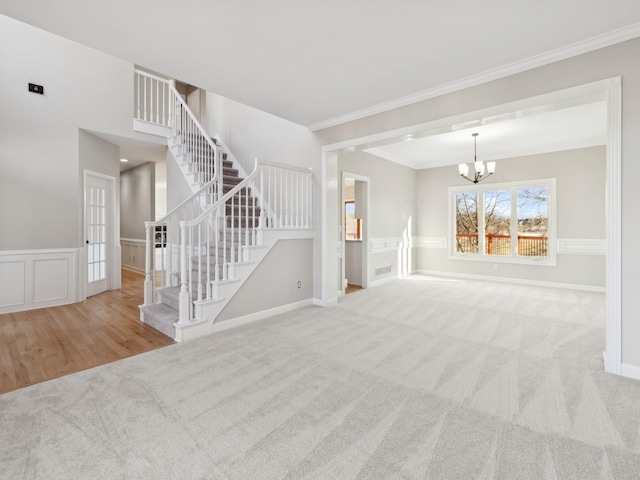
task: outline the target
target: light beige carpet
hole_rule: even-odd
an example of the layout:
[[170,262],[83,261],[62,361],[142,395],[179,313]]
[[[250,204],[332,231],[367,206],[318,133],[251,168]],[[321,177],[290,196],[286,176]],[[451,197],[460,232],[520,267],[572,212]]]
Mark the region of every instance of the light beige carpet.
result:
[[604,296],[600,294],[489,283],[416,277],[389,283],[349,295],[333,308],[310,307],[189,343],[175,345],[0,396],[0,479],[340,479],[533,479],[640,479],[640,382],[604,374],[602,362],[604,343]]

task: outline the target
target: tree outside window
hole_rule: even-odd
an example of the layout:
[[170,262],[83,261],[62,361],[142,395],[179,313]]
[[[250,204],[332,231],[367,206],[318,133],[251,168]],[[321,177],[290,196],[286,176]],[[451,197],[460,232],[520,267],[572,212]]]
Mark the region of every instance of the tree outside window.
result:
[[362,219],[356,218],[355,207],[355,201],[345,201],[345,240],[362,240],[362,232],[361,225]]
[[[470,255],[470,258],[530,258],[534,260],[547,259],[549,255],[550,200],[551,186],[555,186],[555,180],[551,179],[540,183],[530,182],[451,188],[455,205],[455,254]],[[483,216],[479,218],[479,212],[483,212]]]

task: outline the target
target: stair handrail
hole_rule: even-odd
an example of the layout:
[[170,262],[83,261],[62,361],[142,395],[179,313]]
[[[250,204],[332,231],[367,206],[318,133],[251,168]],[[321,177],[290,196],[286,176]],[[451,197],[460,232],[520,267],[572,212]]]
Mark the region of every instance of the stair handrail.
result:
[[[160,282],[161,286],[169,286],[173,280],[166,276],[172,274],[172,265],[179,256],[174,250],[178,248],[180,241],[172,235],[172,224],[175,224],[177,237],[178,222],[189,214],[189,208],[199,213],[204,205],[198,204],[203,196],[209,196],[205,204],[213,203],[222,192],[222,159],[221,148],[216,145],[177,90],[174,80],[166,79],[138,69],[133,69],[136,76],[137,118],[164,126],[170,126],[174,136],[185,137],[181,143],[186,145],[186,154],[194,153],[201,148],[201,138],[205,141],[210,151],[205,153],[205,157],[212,165],[207,165],[207,170],[211,177],[203,186],[175,207],[162,218],[158,220],[145,222],[146,245],[145,262],[144,305],[153,303],[156,283]],[[156,254],[156,245],[160,246],[160,279],[157,278],[157,270],[154,266]],[[204,163],[199,160],[194,162],[196,174],[200,175],[206,172],[200,166]],[[154,235],[157,231],[160,226],[160,241],[156,242]],[[142,77],[143,87],[139,86]],[[194,206],[194,201],[199,202]]]
[[[153,221],[145,221],[145,225],[154,226],[161,226],[165,222],[172,216],[184,207],[191,201],[198,197],[211,187],[216,183],[218,179],[214,178],[190,196],[184,200],[164,216],[157,220]],[[217,172],[215,175],[217,176]]]
[[[174,97],[185,111],[192,122],[193,122],[197,129],[199,134],[204,138],[214,153],[214,175],[216,175],[221,169],[222,164],[218,147],[206,131],[180,94],[175,86],[175,80],[170,80],[170,90]],[[175,136],[177,132],[176,127],[176,120],[177,114],[174,108],[174,115],[172,125],[172,130]],[[218,192],[222,192],[222,175],[218,175]]]
[[194,226],[205,219],[210,213],[221,206],[249,183],[253,179],[261,172],[261,166],[269,166],[312,175],[313,171],[312,167],[299,167],[277,162],[263,160],[256,158],[254,162],[254,167],[251,173],[222,197],[213,204],[208,207],[197,217],[189,221],[181,221],[180,224],[186,227]]
[[[192,321],[191,305],[193,301],[209,300],[213,297],[212,282],[231,279],[236,264],[246,259],[248,247],[262,245],[262,232],[268,228],[312,229],[312,169],[263,160],[256,158],[252,172],[194,219],[179,222],[181,244],[180,261],[179,325],[184,326]],[[261,206],[249,205],[249,192],[255,192],[258,175],[260,179]],[[199,266],[194,271],[188,267],[194,257]],[[282,193],[282,183],[296,191]],[[277,191],[276,198],[270,201],[270,192]],[[194,274],[197,279],[197,292],[194,288]],[[211,276],[211,257],[215,260]],[[222,250],[222,265],[218,264]],[[244,202],[240,193],[245,190]],[[275,169],[280,170],[279,178]],[[273,182],[271,169],[274,169]],[[229,232],[232,239],[227,240]],[[231,213],[226,214],[229,206]],[[234,213],[237,205],[238,214]],[[265,181],[265,170],[268,176]]]
[[204,195],[208,195],[213,199],[215,195],[215,189],[218,179],[214,177],[213,179],[175,207],[160,219],[153,221],[145,221],[145,238],[146,242],[145,259],[145,277],[144,304],[147,305],[153,302],[153,291],[156,280],[153,276],[156,269],[154,267],[154,256],[156,248],[156,242],[154,236],[157,227],[161,227],[160,231],[163,241],[160,242],[160,254],[161,270],[171,269],[171,257],[165,254],[171,252],[173,245],[166,246],[166,240],[172,241],[173,237],[170,235],[170,224],[178,222],[171,222],[174,217],[180,218],[189,207],[193,207],[194,201],[198,201]]

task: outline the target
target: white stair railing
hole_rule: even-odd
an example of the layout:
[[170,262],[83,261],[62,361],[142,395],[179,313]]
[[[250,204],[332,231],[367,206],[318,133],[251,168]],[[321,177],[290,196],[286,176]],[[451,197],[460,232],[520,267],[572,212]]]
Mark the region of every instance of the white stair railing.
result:
[[134,74],[134,118],[140,120],[162,126],[171,126],[173,122],[172,115],[172,102],[170,85],[172,81],[135,69]]
[[217,283],[236,278],[236,265],[247,263],[250,247],[262,245],[264,232],[268,230],[304,230],[313,228],[312,213],[312,170],[277,163],[256,160],[253,172],[225,194],[223,182],[222,151],[208,135],[177,90],[174,82],[139,70],[135,70],[135,119],[171,128],[170,145],[178,161],[184,165],[193,176],[194,183],[203,186],[159,221],[146,222],[146,245],[144,301],[146,306],[156,302],[156,293],[160,288],[180,286],[179,303],[179,325],[184,326],[194,322],[194,302],[203,302],[217,298]]
[[218,179],[214,178],[199,190],[165,215],[162,219],[150,222],[145,222],[146,240],[144,304],[148,305],[156,302],[155,292],[160,288],[177,286],[179,281],[178,274],[180,270],[180,222],[195,219],[203,212],[205,207],[214,203],[218,196],[217,191]]
[[169,141],[180,161],[193,177],[194,183],[202,187],[160,220],[153,222],[146,222],[145,295],[144,301],[147,305],[155,302],[155,293],[157,289],[177,285],[179,268],[179,222],[192,220],[202,213],[205,207],[215,202],[223,192],[222,157],[221,148],[214,143],[190,109],[175,87],[175,82],[135,69],[134,74],[134,117],[139,120],[171,128],[172,136]]
[[261,245],[263,232],[270,229],[290,229],[299,230],[312,228],[312,170],[270,162],[256,160],[255,168],[251,174],[193,220],[180,222],[181,256],[179,326],[185,326],[194,321],[192,304],[216,298],[216,282],[234,279],[236,266],[248,260],[248,250],[253,246]]
[[[212,179],[216,170],[217,163],[221,163],[221,148],[216,145],[190,109],[185,101],[175,87],[175,81],[166,79],[135,69],[134,74],[134,115],[136,119],[163,126],[170,127],[172,132],[172,141],[180,147],[178,153],[182,158],[182,163],[187,164],[196,184],[204,185]],[[219,188],[222,189],[222,175],[218,175]]]

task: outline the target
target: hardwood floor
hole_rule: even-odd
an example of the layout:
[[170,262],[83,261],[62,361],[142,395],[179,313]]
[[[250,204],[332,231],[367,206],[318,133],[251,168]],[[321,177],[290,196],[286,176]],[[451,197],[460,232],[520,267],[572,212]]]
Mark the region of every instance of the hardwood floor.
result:
[[122,288],[93,296],[80,303],[56,307],[0,315],[0,394],[64,375],[93,367],[175,343],[172,339],[139,321],[139,305],[143,303],[143,275],[122,269]]
[[345,289],[345,294],[349,294],[360,290],[362,289],[362,287],[358,285],[347,284],[346,288]]

